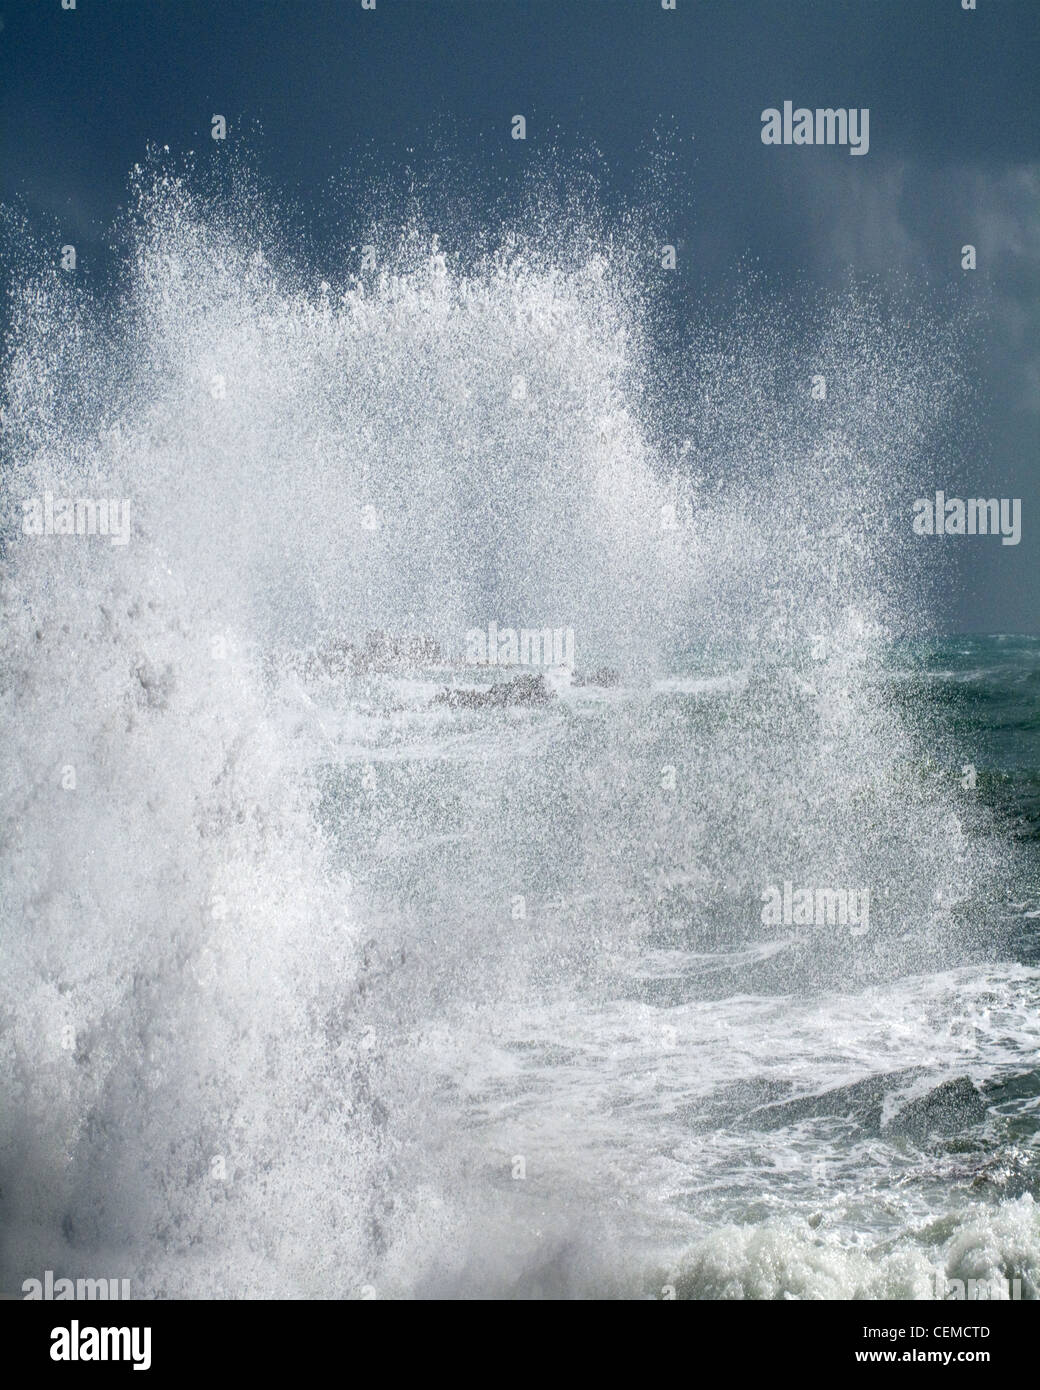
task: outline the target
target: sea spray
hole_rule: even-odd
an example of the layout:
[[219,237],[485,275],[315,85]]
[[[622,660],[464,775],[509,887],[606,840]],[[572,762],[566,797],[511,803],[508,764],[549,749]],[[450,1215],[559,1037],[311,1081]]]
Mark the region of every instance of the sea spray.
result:
[[[622,1015],[645,1033],[632,1099],[659,1044],[659,1009],[719,994],[855,987],[977,954],[998,854],[961,825],[959,788],[920,780],[917,730],[878,683],[879,651],[919,592],[908,592],[890,527],[902,470],[926,447],[951,380],[937,325],[889,325],[867,299],[825,306],[815,339],[785,346],[784,323],[738,324],[736,355],[704,333],[685,361],[655,355],[639,313],[639,247],[595,244],[554,264],[546,228],[510,233],[497,253],[460,257],[451,245],[384,228],[382,269],[311,283],[257,219],[224,217],[194,202],[186,181],[162,178],[143,192],[122,295],[113,306],[35,269],[17,283],[5,376],[3,703],[9,750],[3,773],[3,1282],[12,1289],[41,1266],[69,1275],[115,1265],[149,1294],[399,1296],[439,1290],[554,1293],[638,1283],[618,1262],[646,1255],[628,1224],[658,1230],[619,1174],[643,1170],[638,1139],[618,1169],[605,1141],[587,1147],[574,1113],[594,1126],[601,1077],[628,1043],[601,1041]],[[621,669],[626,697],[582,706],[561,698],[497,724],[470,724],[405,684],[365,672],[315,685],[300,654],[328,635],[362,645],[368,631],[419,632],[439,646],[502,615],[574,628],[586,659]],[[863,885],[872,895],[870,936],[758,956],[762,883]],[[127,497],[134,530],[126,547],[22,535],[25,498]],[[519,1104],[498,1129],[480,1111],[529,1046],[575,1088],[544,1109]],[[690,671],[733,677],[724,699],[654,683]],[[666,950],[720,959],[714,976],[660,967]],[[814,400],[810,379],[822,363],[831,388]],[[660,1239],[678,1241],[684,1218],[671,1212]]]

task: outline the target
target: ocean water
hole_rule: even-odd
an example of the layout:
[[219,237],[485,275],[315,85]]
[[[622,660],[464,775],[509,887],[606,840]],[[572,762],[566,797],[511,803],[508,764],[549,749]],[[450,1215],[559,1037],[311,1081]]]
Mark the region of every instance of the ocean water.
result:
[[[96,295],[25,256],[4,364],[2,683],[0,1085],[0,1289],[44,1273],[126,1279],[144,1297],[937,1298],[943,1281],[1015,1279],[1021,1298],[1040,1296],[1040,638],[939,636],[927,614],[943,555],[910,536],[909,506],[956,393],[956,334],[919,314],[900,321],[863,295],[816,304],[795,340],[783,315],[700,325],[681,364],[653,354],[652,306],[627,244],[515,233],[468,257],[424,227],[382,229],[378,272],[319,279],[295,264],[256,206],[214,210],[182,178],[141,176],[119,286]],[[467,631],[573,627],[578,674],[613,667],[617,683],[568,683],[538,706],[450,708],[441,692],[512,674],[464,666]],[[130,538],[25,534],[25,502],[51,496],[126,499]],[[788,885],[869,895],[861,923],[767,923],[763,894]],[[427,636],[441,655],[349,665],[328,654],[375,631]],[[807,393],[817,363],[829,377],[825,409]]]

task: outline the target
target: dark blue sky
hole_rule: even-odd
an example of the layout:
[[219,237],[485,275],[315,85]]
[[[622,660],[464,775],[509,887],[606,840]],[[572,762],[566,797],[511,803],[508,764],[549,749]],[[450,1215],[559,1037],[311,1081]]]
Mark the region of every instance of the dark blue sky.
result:
[[[128,170],[153,145],[215,158],[209,116],[222,112],[266,179],[306,209],[327,207],[330,184],[346,174],[411,165],[421,176],[457,154],[479,204],[500,195],[542,147],[594,165],[609,196],[639,197],[653,152],[668,149],[668,239],[680,248],[682,274],[691,296],[755,260],[774,281],[837,287],[853,275],[913,280],[979,300],[991,325],[977,369],[987,432],[979,486],[1024,497],[1023,544],[987,550],[951,618],[963,626],[1039,631],[1040,486],[1040,5],[1037,0],[980,0],[972,13],[953,0],[684,0],[670,13],[656,0],[378,0],[374,13],[355,0],[82,0],[69,12],[56,0],[0,0],[0,199],[22,199],[36,217],[55,222],[88,262],[126,198]],[[766,148],[759,139],[761,111],[789,99],[806,106],[870,107],[870,154]],[[981,267],[969,285],[959,268],[959,247],[977,243]],[[526,146],[509,140],[509,121],[519,111],[529,120]]]
[[219,110],[240,131],[262,124],[264,169],[276,182],[314,196],[363,149],[385,150],[387,161],[438,153],[432,138],[448,121],[491,174],[514,155],[507,121],[516,110],[528,115],[530,145],[552,139],[564,149],[598,150],[620,180],[636,178],[657,130],[680,136],[681,176],[695,184],[699,218],[730,258],[747,250],[786,264],[807,230],[794,220],[785,176],[804,151],[767,151],[758,138],[760,110],[789,96],[805,105],[869,105],[873,115],[869,164],[846,171],[864,179],[891,161],[909,161],[928,173],[976,163],[994,174],[1036,160],[1040,122],[1040,6],[1033,0],[979,0],[980,10],[968,14],[953,0],[677,0],[676,12],[661,11],[659,0],[378,0],[374,13],[352,0],[78,0],[75,12],[62,11],[60,0],[0,0],[3,134],[2,194],[22,190],[39,203],[103,228],[125,192],[127,171],[149,144],[206,148],[210,114]]

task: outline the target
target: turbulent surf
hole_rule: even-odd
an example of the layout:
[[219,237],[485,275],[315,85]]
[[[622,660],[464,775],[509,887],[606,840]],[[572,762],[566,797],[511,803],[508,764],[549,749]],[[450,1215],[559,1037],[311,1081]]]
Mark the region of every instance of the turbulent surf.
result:
[[[937,1298],[971,1278],[1040,1295],[1037,1134],[1040,1040],[1040,642],[1022,638],[929,639],[932,551],[912,534],[912,505],[958,389],[956,330],[853,293],[788,311],[693,324],[681,353],[661,349],[640,239],[523,226],[479,247],[417,222],[375,227],[376,268],[306,266],[250,202],[217,208],[172,174],[141,174],[119,283],[94,292],[28,253],[16,268],[4,369],[2,886],[0,1290],[17,1296],[29,1276],[118,1277],[140,1297]],[[467,663],[468,633],[571,633],[573,659],[559,662]],[[66,499],[66,525],[25,526],[45,497]],[[762,907],[806,887],[812,916]],[[120,544],[100,531],[100,501],[120,509]]]

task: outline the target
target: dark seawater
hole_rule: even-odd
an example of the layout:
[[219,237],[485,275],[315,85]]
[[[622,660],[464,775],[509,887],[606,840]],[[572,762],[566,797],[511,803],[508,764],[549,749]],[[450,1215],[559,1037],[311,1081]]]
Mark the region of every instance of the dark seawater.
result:
[[906,660],[908,669],[904,676],[908,697],[922,707],[933,709],[953,745],[978,748],[979,784],[983,797],[1015,839],[1035,843],[1040,832],[1040,637],[1009,635],[968,635],[928,645],[901,648],[892,661]]
[[[491,1018],[450,1041],[439,1065],[479,1150],[497,1143],[504,1161],[529,1154],[540,1223],[550,1211],[559,1231],[528,1252],[522,1216],[511,1236],[528,1261],[509,1291],[520,1296],[582,1291],[584,1276],[602,1291],[637,1292],[615,1269],[584,1271],[585,1209],[609,1208],[602,1225],[630,1262],[634,1246],[647,1264],[641,1294],[702,1298],[923,1298],[973,1296],[1038,1297],[1040,1137],[1040,854],[1036,795],[1040,750],[1040,639],[995,635],[892,648],[871,679],[871,708],[895,711],[916,736],[900,752],[898,785],[907,801],[904,845],[891,845],[893,805],[870,808],[866,785],[848,793],[874,892],[876,925],[855,942],[829,931],[761,933],[747,905],[769,756],[755,726],[794,733],[812,673],[801,663],[793,697],[790,669],[777,662],[766,684],[734,662],[708,676],[708,656],[689,661],[696,674],[598,697],[573,691],[561,727],[539,740],[534,716],[524,735],[555,770],[561,799],[629,801],[630,842],[613,816],[609,868],[577,886],[581,866],[538,885],[552,900],[550,915],[586,943],[598,920],[636,917],[627,941],[605,932],[603,961],[581,964],[581,987],[554,987],[544,976],[511,1016],[505,985]],[[631,807],[682,737],[695,752],[703,781],[686,791],[683,816]],[[820,855],[829,815],[807,788],[784,855]],[[927,812],[937,799],[944,805],[937,843],[921,853]],[[537,774],[519,774],[518,802],[538,804]],[[525,813],[498,800],[497,814],[513,827]],[[561,818],[550,863],[561,863]],[[565,947],[554,962],[562,979],[569,964]],[[641,876],[632,860],[653,845]]]

